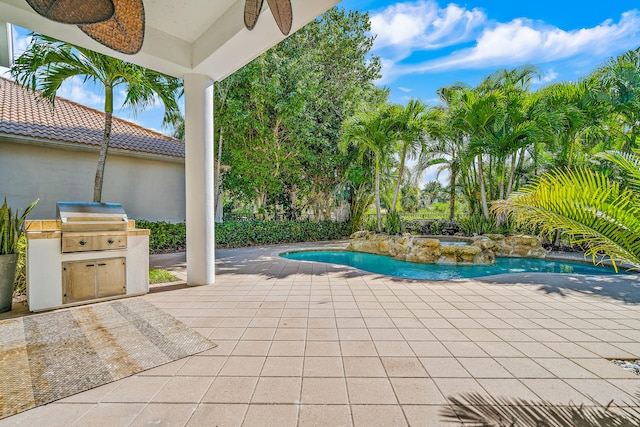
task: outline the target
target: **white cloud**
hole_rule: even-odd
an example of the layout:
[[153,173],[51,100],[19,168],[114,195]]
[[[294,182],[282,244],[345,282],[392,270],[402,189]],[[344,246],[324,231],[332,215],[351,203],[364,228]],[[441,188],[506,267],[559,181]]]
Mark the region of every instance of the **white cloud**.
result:
[[399,86],[398,88],[401,92],[408,93],[412,92],[413,90],[409,88]]
[[387,70],[393,68],[393,74],[402,74],[453,69],[475,69],[499,66],[511,66],[527,62],[542,63],[565,59],[581,55],[598,55],[616,50],[634,47],[640,42],[640,16],[636,10],[623,13],[618,23],[608,20],[595,27],[571,31],[567,31],[538,22],[525,19],[516,19],[508,23],[499,23],[491,28],[487,28],[478,39],[475,47],[459,50],[444,58],[409,66],[387,65]]
[[549,83],[557,79],[559,75],[557,72],[556,73],[552,67],[544,72],[540,78],[534,80],[532,84],[540,84]]
[[440,48],[473,39],[474,30],[483,24],[486,19],[485,14],[477,9],[468,10],[453,4],[441,9],[435,0],[419,0],[411,3],[398,3],[388,7],[384,11],[371,15],[372,32],[377,35],[375,43],[375,49],[391,46],[398,50],[419,48],[424,50]]
[[14,57],[20,56],[27,48],[31,41],[31,36],[27,35],[22,35],[17,31],[15,26],[12,26],[13,40],[13,51]]
[[104,96],[95,93],[93,85],[88,82],[84,82],[84,79],[78,76],[74,76],[66,80],[61,86],[57,93],[57,96],[76,102],[83,105],[98,109],[102,111],[104,107]]

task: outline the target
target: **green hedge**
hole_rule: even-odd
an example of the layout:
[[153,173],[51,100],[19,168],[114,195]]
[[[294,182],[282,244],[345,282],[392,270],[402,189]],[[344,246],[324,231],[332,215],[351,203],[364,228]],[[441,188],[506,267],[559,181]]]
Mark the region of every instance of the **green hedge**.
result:
[[[350,223],[339,222],[283,221],[229,221],[222,223],[216,223],[215,228],[216,247],[223,248],[230,248],[260,245],[342,239],[350,235],[351,231]],[[151,222],[143,220],[136,220],[136,227],[150,229],[150,253],[158,253],[179,252],[186,250],[186,229],[184,223],[173,224],[166,222]]]

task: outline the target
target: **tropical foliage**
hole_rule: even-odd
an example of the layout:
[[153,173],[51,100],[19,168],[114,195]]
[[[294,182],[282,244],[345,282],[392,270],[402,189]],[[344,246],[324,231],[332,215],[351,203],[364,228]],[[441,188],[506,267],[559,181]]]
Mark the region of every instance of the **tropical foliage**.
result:
[[609,161],[619,167],[621,174],[628,181],[627,185],[610,178],[605,172],[582,168],[559,170],[547,174],[510,199],[495,204],[495,210],[509,213],[518,222],[531,224],[546,232],[562,229],[594,259],[605,254],[613,263],[622,262],[640,269],[640,156],[615,152],[601,153],[598,158]]

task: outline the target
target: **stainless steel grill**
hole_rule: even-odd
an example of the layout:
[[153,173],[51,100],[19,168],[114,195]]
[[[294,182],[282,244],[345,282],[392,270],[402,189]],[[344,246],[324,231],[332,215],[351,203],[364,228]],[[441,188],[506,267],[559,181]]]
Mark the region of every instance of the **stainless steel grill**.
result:
[[61,223],[62,238],[61,249],[62,253],[66,253],[123,249],[127,249],[127,233],[128,219],[124,210],[120,204],[108,203],[80,202],[57,202],[57,218]]

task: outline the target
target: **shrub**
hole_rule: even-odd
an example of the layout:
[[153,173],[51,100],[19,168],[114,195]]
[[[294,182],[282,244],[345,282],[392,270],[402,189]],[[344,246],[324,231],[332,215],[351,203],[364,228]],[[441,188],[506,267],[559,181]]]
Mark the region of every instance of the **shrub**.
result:
[[[215,238],[217,247],[227,248],[242,247],[258,245],[341,239],[351,234],[351,223],[327,221],[323,222],[299,221],[255,221],[229,221],[215,224]],[[166,222],[153,222],[138,220],[136,224],[138,228],[145,228],[151,230],[149,248],[151,253],[183,252],[186,248],[186,228],[185,223],[174,224]]]
[[26,236],[23,234],[18,241],[17,246],[18,251],[19,255],[16,265],[16,275],[14,283],[14,295],[22,295],[26,294],[26,244],[27,246]]
[[403,230],[401,217],[398,212],[388,212],[385,217],[385,230],[388,235],[394,234],[400,234]]
[[460,228],[463,233],[468,236],[476,235],[480,235],[490,233],[497,233],[497,228],[495,220],[491,219],[487,219],[481,214],[476,214],[471,216],[460,220]]

